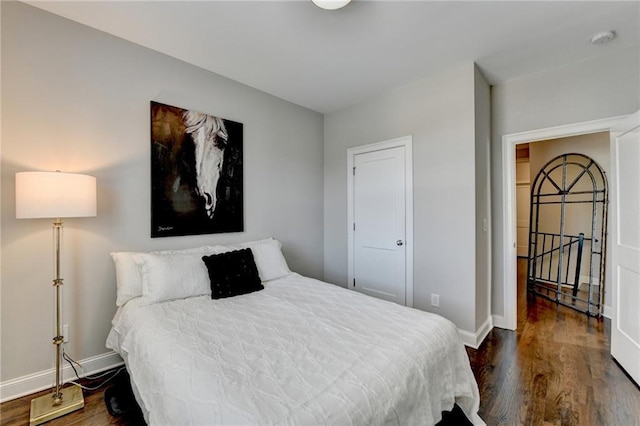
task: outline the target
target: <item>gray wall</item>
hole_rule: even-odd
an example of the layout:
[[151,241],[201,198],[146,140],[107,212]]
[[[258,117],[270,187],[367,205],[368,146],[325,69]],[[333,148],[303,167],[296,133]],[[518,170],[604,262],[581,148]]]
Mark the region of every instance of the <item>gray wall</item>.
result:
[[491,93],[492,115],[491,175],[492,187],[492,311],[493,315],[504,315],[503,238],[502,137],[508,134],[630,114],[640,108],[640,52],[635,48],[620,50],[579,62],[494,85]]
[[[51,222],[47,220],[15,220],[14,172],[29,170],[59,170],[92,174],[98,178],[98,217],[66,220],[64,242],[65,322],[70,324],[69,353],[78,360],[107,352],[104,345],[115,308],[115,275],[109,251],[192,247],[273,236],[281,240],[291,269],[322,279],[323,180],[322,155],[323,121],[322,115],[174,59],[17,2],[2,2],[2,198],[1,221],[2,249],[2,381],[52,368],[52,265]],[[244,155],[245,233],[154,239],[149,238],[150,151],[149,100],[195,109],[244,123]]]
[[[490,208],[490,124],[490,87],[476,65],[474,68],[475,136],[475,236],[476,262],[476,302],[475,325],[474,332],[491,316],[491,301],[490,297],[491,275],[490,265],[491,259],[491,245],[489,224],[491,215]],[[483,229],[483,220],[486,220],[487,228]]]
[[[413,134],[414,191],[414,307],[438,313],[455,322],[460,329],[475,333],[475,306],[476,254],[473,240],[476,231],[475,204],[475,166],[474,63],[469,63],[433,78],[419,81],[384,94],[368,102],[325,115],[324,176],[325,212],[324,233],[324,272],[326,281],[345,286],[347,281],[347,149]],[[440,308],[431,308],[430,293],[440,294]]]

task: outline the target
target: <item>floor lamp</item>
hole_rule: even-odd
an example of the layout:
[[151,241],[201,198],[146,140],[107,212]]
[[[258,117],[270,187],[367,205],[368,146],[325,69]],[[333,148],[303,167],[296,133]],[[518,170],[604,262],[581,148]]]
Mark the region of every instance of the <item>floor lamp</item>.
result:
[[54,249],[55,253],[53,288],[54,286],[55,332],[53,343],[55,350],[55,383],[52,394],[33,399],[31,405],[30,426],[35,426],[84,407],[84,401],[81,389],[75,385],[62,390],[61,362],[64,337],[62,332],[61,309],[61,288],[64,282],[60,275],[60,265],[61,243],[63,223],[62,218],[85,217],[96,216],[96,178],[88,175],[54,172],[16,172],[16,218],[53,218]]

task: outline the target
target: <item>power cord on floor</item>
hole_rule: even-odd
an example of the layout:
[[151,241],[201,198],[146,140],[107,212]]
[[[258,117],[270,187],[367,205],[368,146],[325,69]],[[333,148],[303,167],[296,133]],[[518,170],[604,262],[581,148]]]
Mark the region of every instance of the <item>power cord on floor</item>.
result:
[[[83,379],[96,380],[106,376],[110,376],[98,385],[94,387],[82,385],[78,382],[71,380],[67,382],[80,387],[84,390],[93,391],[99,389],[105,385],[114,378],[120,373],[127,369],[124,366],[115,371],[109,371],[96,375],[84,375],[83,368],[81,364],[74,360],[68,355],[63,351],[63,357],[69,364],[73,370],[78,380]],[[82,378],[79,374],[76,366],[79,368],[82,374]]]

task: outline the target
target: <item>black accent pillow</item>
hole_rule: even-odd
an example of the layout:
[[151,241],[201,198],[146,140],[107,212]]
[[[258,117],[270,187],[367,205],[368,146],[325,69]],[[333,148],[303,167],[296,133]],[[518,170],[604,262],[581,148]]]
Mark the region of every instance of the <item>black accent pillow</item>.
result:
[[211,285],[211,295],[212,299],[217,299],[235,296],[250,293],[264,289],[260,279],[253,255],[250,248],[233,251],[207,256],[203,256],[202,259],[207,267]]

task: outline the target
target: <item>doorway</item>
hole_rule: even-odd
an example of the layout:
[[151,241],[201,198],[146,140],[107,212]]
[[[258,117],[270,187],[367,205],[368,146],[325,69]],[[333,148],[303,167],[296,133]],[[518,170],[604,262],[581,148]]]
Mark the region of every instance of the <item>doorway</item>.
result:
[[[611,128],[618,124],[624,118],[611,118],[544,129],[514,134],[504,135],[502,139],[502,172],[503,194],[503,275],[504,279],[503,296],[504,316],[494,321],[495,326],[516,331],[517,325],[517,250],[516,235],[517,231],[516,216],[516,176],[515,169],[516,147],[521,144],[528,143],[530,148],[530,154],[533,143],[552,140],[561,140],[566,138],[603,132],[609,134]],[[610,316],[610,308],[605,305],[604,316]],[[608,270],[605,282],[610,282]],[[537,168],[531,165],[531,169],[537,172]]]
[[348,243],[348,288],[403,305],[413,307],[413,182],[412,159],[412,136],[352,148],[347,151]]

